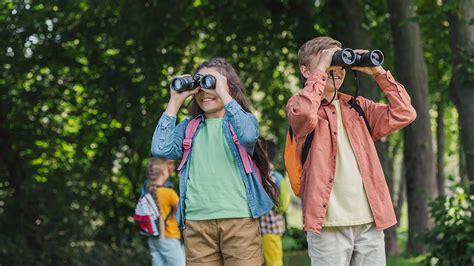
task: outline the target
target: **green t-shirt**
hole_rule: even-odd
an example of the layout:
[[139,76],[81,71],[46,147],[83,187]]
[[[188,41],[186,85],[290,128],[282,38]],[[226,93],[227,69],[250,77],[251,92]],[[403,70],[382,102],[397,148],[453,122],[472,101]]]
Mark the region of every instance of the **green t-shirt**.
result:
[[248,204],[246,190],[241,176],[225,138],[222,124],[223,118],[205,119],[205,126],[203,126],[193,140],[193,146],[190,158],[191,162],[189,174],[187,181],[187,186],[185,202],[185,217],[189,220],[202,220],[232,218],[252,217]]

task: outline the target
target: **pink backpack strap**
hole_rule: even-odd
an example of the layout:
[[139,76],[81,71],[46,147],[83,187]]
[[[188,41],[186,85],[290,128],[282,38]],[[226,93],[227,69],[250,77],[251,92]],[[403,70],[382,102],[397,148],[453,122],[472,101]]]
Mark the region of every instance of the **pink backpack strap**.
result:
[[231,124],[229,122],[231,132],[233,136],[233,140],[236,145],[237,145],[240,156],[244,165],[245,172],[248,174],[252,173],[252,170],[250,166],[251,164],[251,160],[252,160],[250,156],[245,149],[239,142],[234,130]]
[[185,133],[185,137],[182,144],[184,149],[184,151],[180,164],[177,169],[179,171],[181,170],[188,158],[192,144],[193,135],[194,136],[201,121],[201,116],[198,116],[190,121],[186,127]]

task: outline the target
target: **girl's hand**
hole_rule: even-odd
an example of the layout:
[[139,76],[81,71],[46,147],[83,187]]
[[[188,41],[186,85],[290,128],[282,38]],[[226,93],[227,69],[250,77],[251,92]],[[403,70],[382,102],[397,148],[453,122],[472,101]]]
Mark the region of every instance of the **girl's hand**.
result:
[[[165,111],[165,113],[171,116],[176,116],[181,106],[187,97],[188,97],[195,94],[199,91],[199,87],[193,90],[178,92],[170,88],[170,98],[169,102]],[[179,77],[191,76],[188,74],[184,75],[178,76]]]
[[[354,70],[362,72],[372,76],[375,77],[386,72],[384,68],[381,66],[378,66],[374,67],[351,67],[352,70]],[[357,54],[363,54],[369,52],[368,50],[358,49],[357,49],[353,51]]]
[[216,81],[216,85],[214,90],[210,89],[201,89],[206,92],[212,94],[217,94],[218,97],[223,101],[224,105],[231,101],[233,99],[231,95],[230,96],[230,91],[226,77],[215,70],[214,70],[209,73],[210,74],[215,77]]
[[[171,90],[171,85],[170,88],[170,102],[172,101],[177,103],[181,103],[182,104],[186,98],[197,93],[200,90],[197,88],[193,90],[179,92],[172,89]],[[179,77],[184,77],[188,76],[190,77],[192,75],[186,74],[184,75],[176,76]]]

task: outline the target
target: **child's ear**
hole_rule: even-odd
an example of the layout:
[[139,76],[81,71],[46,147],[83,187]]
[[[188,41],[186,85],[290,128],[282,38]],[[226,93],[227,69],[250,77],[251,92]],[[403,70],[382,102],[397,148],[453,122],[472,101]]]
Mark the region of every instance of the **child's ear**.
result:
[[303,76],[304,77],[307,79],[309,79],[310,75],[310,73],[308,69],[305,65],[301,65],[300,68],[300,72]]

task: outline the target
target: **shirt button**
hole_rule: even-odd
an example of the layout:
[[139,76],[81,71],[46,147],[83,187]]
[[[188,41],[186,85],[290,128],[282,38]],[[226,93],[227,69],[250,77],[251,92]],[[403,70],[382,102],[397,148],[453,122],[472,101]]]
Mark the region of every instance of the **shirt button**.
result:
[[332,114],[335,114],[335,111],[333,111]]
[[326,81],[326,78],[322,78],[322,81]]
[[333,159],[336,159],[336,156],[333,156]]
[[326,204],[324,204],[323,207],[326,208]]
[[335,135],[338,133],[334,132],[332,133]]
[[333,181],[333,179],[331,179],[330,178],[329,183],[332,183]]

